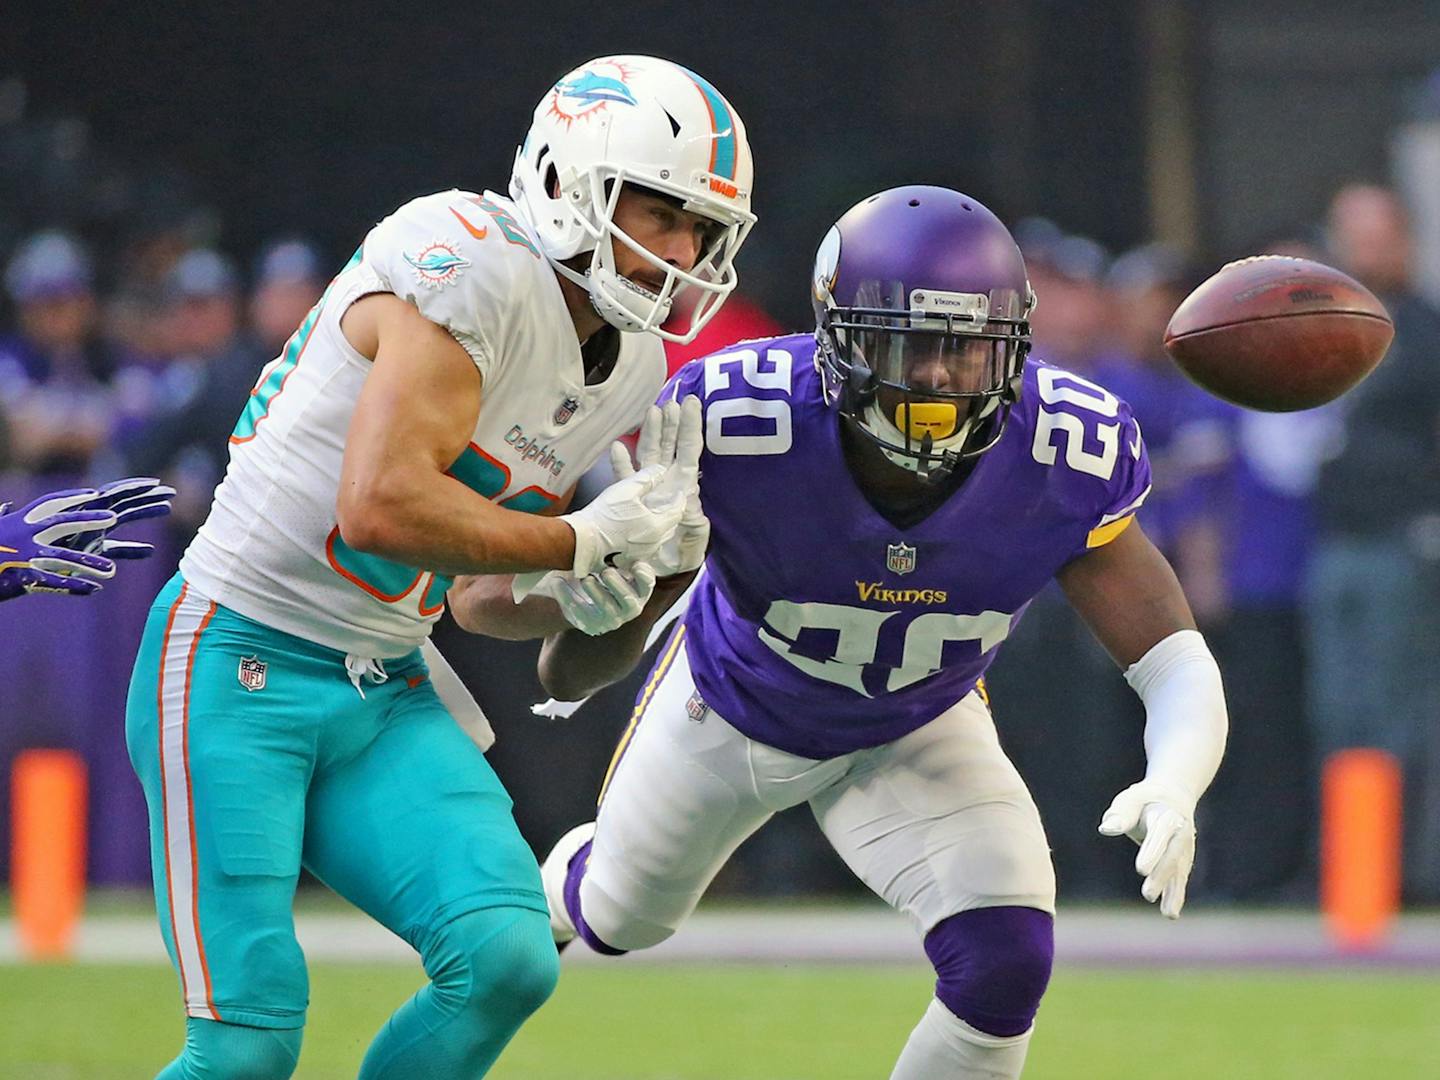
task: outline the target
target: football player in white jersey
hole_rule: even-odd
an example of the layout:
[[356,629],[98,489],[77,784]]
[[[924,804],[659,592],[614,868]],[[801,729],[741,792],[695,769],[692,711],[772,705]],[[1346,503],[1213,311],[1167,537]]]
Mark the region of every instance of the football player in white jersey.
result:
[[[581,64],[540,101],[505,195],[451,190],[413,200],[376,226],[259,380],[231,438],[231,460],[208,519],[152,610],[133,676],[126,726],[130,752],[149,801],[157,910],[188,1013],[186,1049],[159,1077],[289,1078],[298,1059],[307,998],[306,966],[295,938],[290,904],[302,865],[415,947],[431,979],[378,1033],[358,1072],[364,1080],[478,1078],[553,987],[557,966],[537,867],[510,814],[510,800],[477,747],[455,723],[479,713],[434,651],[419,651],[448,596],[466,628],[509,636],[535,636],[566,625],[548,597],[512,601],[509,574],[565,568],[579,577],[630,568],[641,588],[618,618],[638,612],[648,585],[643,560],[672,539],[695,481],[695,454],[619,481],[582,510],[566,513],[573,485],[617,435],[634,428],[666,378],[661,339],[693,337],[735,287],[734,257],[750,228],[751,158],[741,120],[705,79],[665,59],[616,55]],[[688,335],[662,327],[676,305],[692,311]]]

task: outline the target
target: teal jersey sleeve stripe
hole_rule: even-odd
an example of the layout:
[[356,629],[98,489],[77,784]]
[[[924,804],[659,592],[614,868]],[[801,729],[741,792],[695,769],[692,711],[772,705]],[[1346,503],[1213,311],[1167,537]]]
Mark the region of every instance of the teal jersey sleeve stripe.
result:
[[737,156],[737,144],[733,119],[727,102],[710,83],[692,71],[682,68],[695,83],[705,99],[711,115],[712,128],[715,138],[713,143],[710,169],[714,173],[731,180],[735,179]]

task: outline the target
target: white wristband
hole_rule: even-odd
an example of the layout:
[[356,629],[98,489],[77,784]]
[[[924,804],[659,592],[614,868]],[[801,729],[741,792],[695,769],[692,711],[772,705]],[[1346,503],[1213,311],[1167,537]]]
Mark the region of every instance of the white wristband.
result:
[[1197,802],[1212,781],[1222,758],[1229,725],[1220,672],[1200,632],[1186,629],[1174,633],[1161,640],[1125,671],[1124,677],[1143,702],[1147,716],[1144,739],[1147,757],[1146,776],[1180,788]]

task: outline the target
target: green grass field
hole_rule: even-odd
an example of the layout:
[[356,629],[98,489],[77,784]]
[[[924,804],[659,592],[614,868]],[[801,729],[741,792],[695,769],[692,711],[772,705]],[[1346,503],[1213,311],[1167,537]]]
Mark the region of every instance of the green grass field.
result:
[[[554,999],[525,1027],[491,1075],[500,1080],[869,1080],[883,1078],[931,992],[924,970],[887,967],[719,965],[681,968],[569,966]],[[1026,1075],[1027,1080],[1428,1080],[1440,1077],[1440,978],[1373,973],[1213,971],[1106,972],[1061,970],[1046,999]],[[151,1076],[179,1046],[181,1031],[174,975],[160,966],[55,965],[0,967],[0,1076],[7,1080],[134,1080]],[[368,1039],[392,1007],[421,982],[418,967],[312,964],[312,1006],[298,1080],[352,1079]]]

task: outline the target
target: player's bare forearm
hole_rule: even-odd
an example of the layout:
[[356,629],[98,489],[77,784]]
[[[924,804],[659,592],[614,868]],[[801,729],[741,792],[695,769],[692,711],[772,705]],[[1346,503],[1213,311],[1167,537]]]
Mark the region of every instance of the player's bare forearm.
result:
[[655,624],[689,586],[696,574],[692,572],[659,580],[646,606],[638,616],[610,633],[592,637],[572,628],[547,636],[541,651],[538,670],[541,685],[553,698],[563,701],[578,701],[623,678],[633,670],[644,654],[646,638]]
[[1133,523],[1114,540],[1070,562],[1055,576],[1071,604],[1121,668],[1126,669],[1156,644],[1178,630],[1195,629],[1195,621],[1175,573],[1163,555],[1143,533],[1138,523]]
[[[567,624],[559,605],[548,596],[532,594],[517,605],[513,597],[513,574],[490,574],[486,575],[461,575],[452,585],[446,600],[456,623],[469,632],[507,640],[535,640],[566,629]],[[542,514],[546,516],[559,515],[569,508],[576,490],[573,486]]]
[[414,307],[390,294],[378,294],[358,300],[345,315],[343,330],[353,346],[373,360],[347,435],[336,509],[341,536],[353,548],[408,565],[450,575],[569,568],[574,562],[574,532],[566,522],[500,508],[446,473],[471,439],[481,402],[482,380],[469,355],[445,329],[424,318]]
[[1180,529],[1176,538],[1174,567],[1188,601],[1197,618],[1208,626],[1219,625],[1229,613],[1228,584],[1225,563],[1225,536],[1222,524],[1213,518],[1203,517]]
[[574,562],[574,532],[565,522],[497,507],[452,478],[431,470],[393,468],[359,478],[344,474],[336,511],[341,534],[348,546],[406,565],[419,567],[449,576],[465,574],[500,574],[549,569],[568,569]]
[[452,586],[448,595],[448,606],[457,624],[469,632],[509,640],[533,640],[562,632],[568,626],[558,604],[548,597],[532,594],[519,604],[515,603],[512,592],[513,574],[462,576]]

